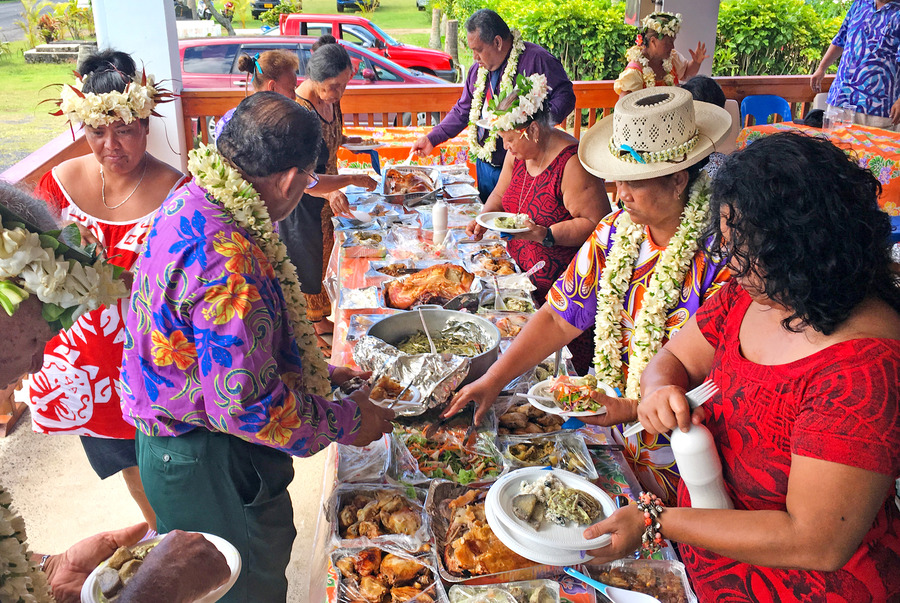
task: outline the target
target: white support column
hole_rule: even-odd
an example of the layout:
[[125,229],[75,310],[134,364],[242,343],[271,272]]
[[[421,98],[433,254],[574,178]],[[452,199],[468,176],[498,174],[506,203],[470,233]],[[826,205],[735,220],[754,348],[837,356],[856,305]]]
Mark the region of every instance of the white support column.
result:
[[[174,4],[170,1],[93,0],[93,9],[98,41],[100,50],[113,49],[129,53],[135,60],[139,72],[142,67],[158,81],[164,80],[166,88],[179,95],[182,89],[178,40],[175,21]],[[187,159],[186,146],[182,125],[182,107],[180,97],[173,102],[157,105],[156,110],[162,118],[150,117],[151,126],[147,150],[155,157],[185,172]]]
[[676,39],[676,49],[689,61],[691,57],[689,50],[695,49],[699,41],[705,43],[709,58],[705,60],[698,74],[711,75],[714,52],[715,52],[717,23],[720,0],[664,0],[662,11],[673,13],[681,13],[683,17],[682,27]]

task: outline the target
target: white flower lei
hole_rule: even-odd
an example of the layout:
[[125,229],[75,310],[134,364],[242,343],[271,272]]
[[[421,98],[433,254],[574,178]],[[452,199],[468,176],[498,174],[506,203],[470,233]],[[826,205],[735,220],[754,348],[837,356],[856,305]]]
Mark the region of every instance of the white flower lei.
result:
[[31,560],[32,555],[27,546],[24,520],[12,507],[12,496],[0,485],[0,601],[9,601],[19,603],[49,603],[54,600],[46,577],[35,562]]
[[[708,215],[709,179],[702,174],[693,186],[678,229],[658,259],[634,327],[628,366],[628,376],[625,397],[635,399],[640,398],[640,377],[649,362],[661,347],[668,313],[678,300],[683,283],[699,244],[698,240]],[[616,232],[611,239],[612,247],[600,278],[595,333],[595,352],[594,361],[597,378],[608,385],[622,388],[622,336],[621,315],[625,298],[639,253],[645,227],[634,223],[624,210],[615,221]]]
[[547,85],[547,80],[545,74],[533,74],[522,79],[522,87],[532,86],[524,96],[521,92],[516,98],[513,105],[508,111],[499,113],[488,110],[486,120],[490,125],[489,130],[493,133],[509,131],[527,122],[529,118],[540,110],[551,89]]
[[302,381],[299,386],[307,393],[322,396],[330,395],[331,389],[327,365],[317,343],[312,324],[306,318],[306,303],[295,267],[287,255],[287,249],[276,232],[266,207],[258,193],[213,147],[201,144],[199,148],[189,153],[188,168],[199,184],[225,209],[230,213],[237,223],[248,231],[270,261],[284,293],[288,316],[299,348],[302,361]]
[[152,114],[157,103],[171,96],[171,93],[158,88],[152,75],[142,74],[139,80],[136,76],[126,87],[124,92],[113,91],[106,93],[83,93],[84,79],[79,77],[75,84],[63,85],[59,102],[59,110],[53,115],[65,115],[70,122],[80,122],[96,128],[121,120],[128,125],[135,120],[148,118]]
[[70,327],[83,313],[114,304],[120,299],[128,296],[129,292],[123,281],[117,278],[121,270],[101,259],[94,260],[92,265],[86,265],[74,259],[68,259],[63,255],[57,255],[56,251],[65,247],[49,234],[39,235],[21,226],[17,226],[7,218],[7,229],[0,218],[0,305],[11,317],[21,303],[32,293],[44,304],[43,314],[48,323],[59,329]]
[[[630,65],[632,63],[639,63],[642,67],[641,72],[646,88],[656,87],[656,73],[650,65],[648,59],[644,56],[643,51],[641,46],[635,45],[628,49],[626,53],[626,59]],[[663,61],[662,66],[665,72],[664,83],[667,86],[673,86],[675,82],[675,76],[673,59],[677,51],[673,50],[669,57]]]
[[[481,118],[484,107],[485,88],[489,73],[484,67],[479,67],[477,72],[475,88],[473,92],[469,116],[468,146],[470,155],[484,161],[490,161],[491,157],[496,149],[497,137],[494,128],[488,132],[484,145],[480,145],[478,141],[478,129],[475,123]],[[515,75],[520,57],[525,48],[525,45],[519,30],[512,30],[513,39],[512,48],[499,84],[500,93],[507,94],[512,90]]]

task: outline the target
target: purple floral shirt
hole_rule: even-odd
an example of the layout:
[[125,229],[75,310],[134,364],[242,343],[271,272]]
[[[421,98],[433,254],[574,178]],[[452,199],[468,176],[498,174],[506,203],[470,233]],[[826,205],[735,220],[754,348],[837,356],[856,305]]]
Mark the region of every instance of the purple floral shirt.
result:
[[122,405],[125,418],[147,436],[178,436],[198,427],[226,433],[299,456],[313,455],[332,442],[350,443],[360,425],[359,408],[349,400],[334,402],[294,389],[301,368],[301,359],[286,312],[282,289],[266,256],[245,231],[193,181],[178,189],[163,205],[155,219],[144,250],[136,266],[124,353]]

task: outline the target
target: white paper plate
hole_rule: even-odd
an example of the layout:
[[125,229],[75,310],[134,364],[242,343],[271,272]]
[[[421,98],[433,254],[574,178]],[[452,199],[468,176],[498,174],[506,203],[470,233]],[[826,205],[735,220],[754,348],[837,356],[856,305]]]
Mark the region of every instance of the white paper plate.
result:
[[506,217],[515,217],[517,214],[506,212],[486,212],[478,215],[475,219],[477,223],[487,229],[503,233],[512,234],[528,232],[529,228],[515,228],[511,229],[498,227],[494,225],[495,218]]
[[529,560],[541,564],[553,566],[563,566],[580,564],[592,560],[592,556],[581,551],[574,551],[545,546],[536,547],[515,537],[499,518],[488,500],[485,505],[485,515],[490,527],[499,540],[512,551]]
[[[194,602],[197,603],[214,603],[227,593],[233,585],[240,573],[242,565],[241,557],[237,549],[229,542],[218,536],[201,532],[195,532],[202,535],[222,553],[225,558],[231,573],[227,582]],[[97,578],[98,572],[108,564],[104,561],[88,576],[83,585],[81,592],[81,603],[100,603],[107,600],[102,595]],[[166,536],[161,535],[154,539],[147,542],[160,541]]]
[[381,143],[377,143],[373,145],[357,144],[343,144],[342,146],[348,150],[356,152],[367,151],[374,150],[386,146],[385,144]]
[[553,474],[567,487],[578,489],[592,496],[602,505],[603,517],[608,517],[617,510],[614,502],[602,489],[585,479],[565,470],[532,467],[514,471],[499,479],[489,490],[487,499],[494,508],[497,517],[516,539],[536,549],[552,548],[573,551],[589,550],[607,546],[611,541],[611,536],[607,534],[591,540],[585,539],[583,535],[586,526],[569,525],[564,527],[546,520],[538,531],[515,516],[512,506],[512,500],[520,491],[520,487],[523,482],[531,483],[544,478],[549,474]]
[[[567,412],[548,402],[539,401],[532,398],[528,398],[529,403],[533,406],[547,413],[557,415],[564,417],[576,417],[596,416],[606,414],[607,410],[604,406],[596,411]],[[528,390],[527,395],[553,397],[549,389],[554,378],[550,378],[536,384]],[[598,386],[607,395],[611,397],[617,397],[615,391],[607,385],[598,382]]]

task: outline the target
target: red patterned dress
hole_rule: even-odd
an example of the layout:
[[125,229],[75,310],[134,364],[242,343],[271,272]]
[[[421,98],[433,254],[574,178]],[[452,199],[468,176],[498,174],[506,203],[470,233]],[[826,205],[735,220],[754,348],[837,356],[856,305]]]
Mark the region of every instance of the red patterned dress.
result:
[[[526,214],[538,225],[546,227],[573,219],[563,203],[561,188],[564,169],[569,159],[577,153],[578,145],[572,144],[561,151],[553,161],[537,176],[531,176],[528,172],[524,161],[516,159],[513,165],[513,171],[510,183],[502,198],[503,211]],[[508,251],[522,269],[526,271],[543,259],[545,266],[530,278],[537,288],[536,293],[540,302],[544,301],[549,290],[577,253],[580,246],[569,247],[558,245],[547,247],[538,242],[514,238],[508,242]]]
[[[721,393],[708,402],[706,424],[717,442],[725,479],[736,509],[784,511],[792,454],[843,464],[895,477],[900,476],[900,340],[868,338],[840,342],[803,359],[783,365],[766,366],[752,363],[741,356],[739,332],[751,298],[734,280],[699,310],[697,320],[704,337],[716,348],[711,374]],[[775,569],[740,563],[697,547],[678,545],[700,601],[733,602],[755,601],[768,602],[879,602],[900,600],[900,514],[892,492],[885,492],[885,500],[862,544],[842,570],[831,572]],[[681,483],[678,494],[679,506],[690,506],[687,489]],[[852,497],[854,484],[847,484],[847,494]]]
[[[46,345],[42,370],[32,376],[30,394],[33,428],[38,433],[64,433],[106,438],[134,439],[135,428],[123,420],[117,384],[120,372],[125,334],[123,309],[129,304],[126,298],[113,307],[104,307],[82,315],[69,330],[61,332]],[[99,220],[81,210],[72,200],[57,178],[54,170],[44,174],[34,194],[57,211],[62,222],[75,221],[89,229],[105,248],[110,262],[129,271],[141,252],[155,212],[133,221],[113,222]],[[178,181],[173,190],[184,182],[185,178]]]

